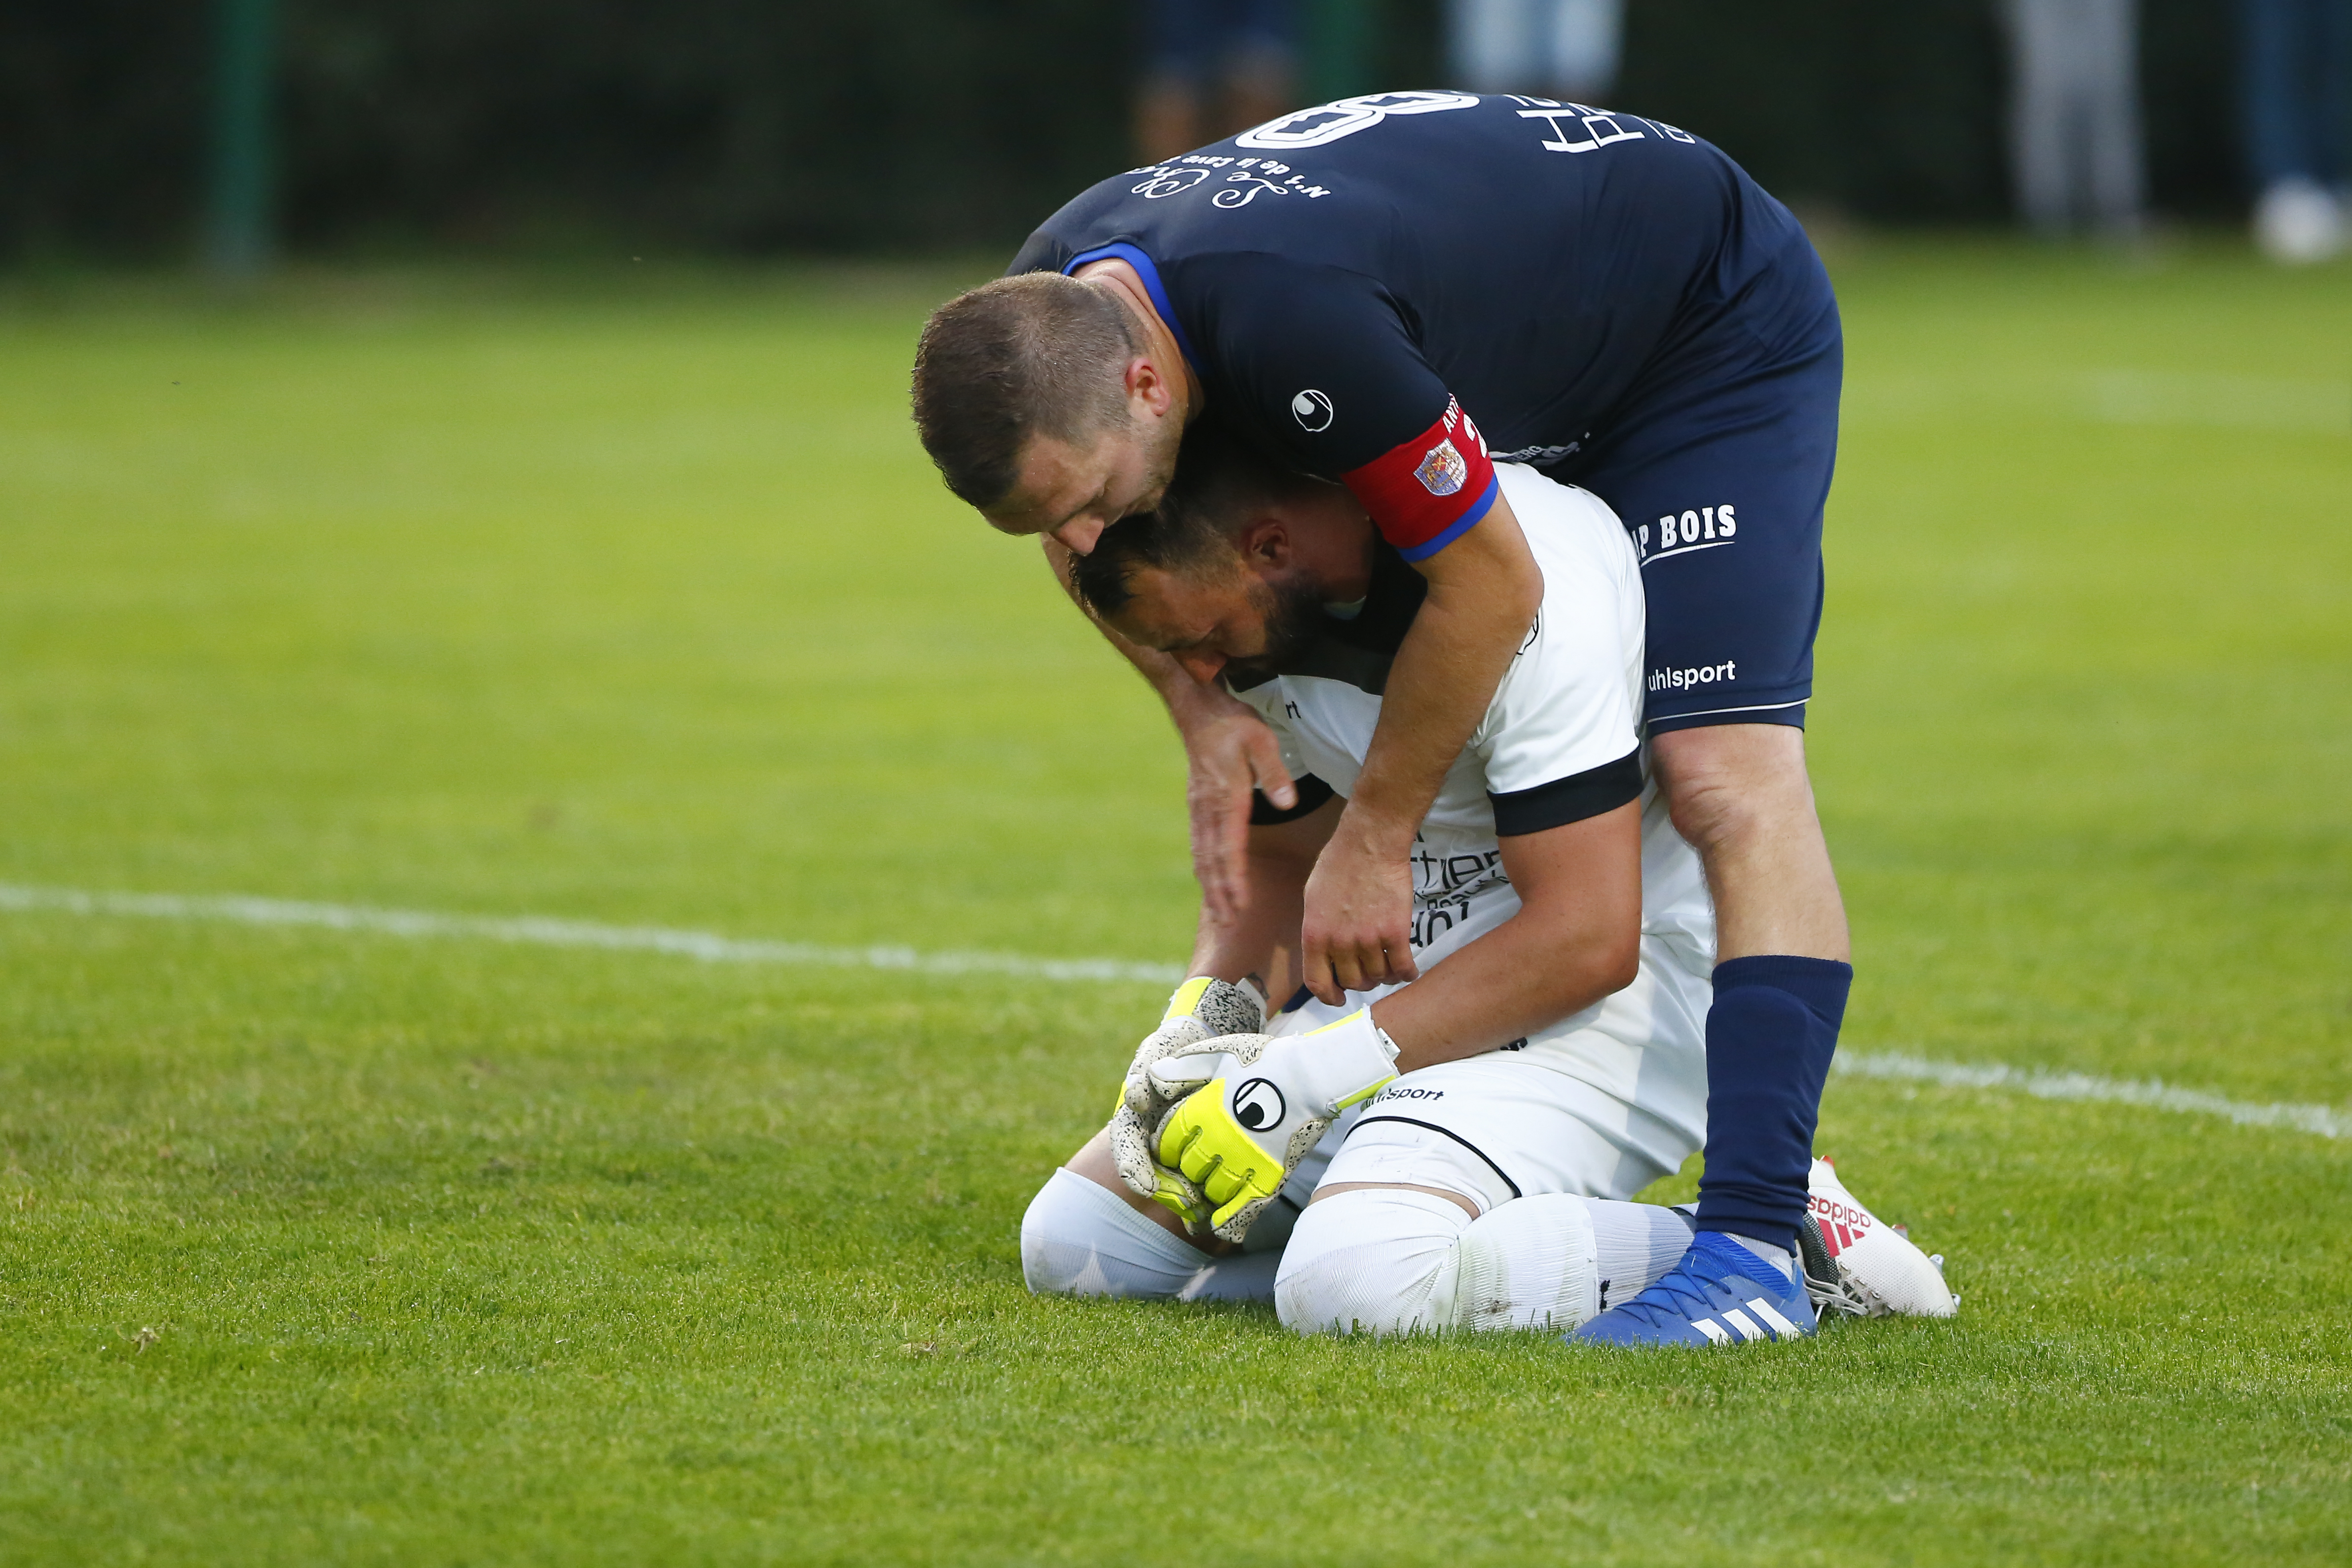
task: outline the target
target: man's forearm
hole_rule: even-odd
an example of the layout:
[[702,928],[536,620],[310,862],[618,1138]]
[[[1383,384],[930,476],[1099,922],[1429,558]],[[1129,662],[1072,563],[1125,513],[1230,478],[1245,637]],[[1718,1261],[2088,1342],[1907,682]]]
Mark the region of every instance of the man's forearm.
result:
[[1641,915],[1639,805],[1632,803],[1595,817],[1501,841],[1505,871],[1521,896],[1522,907],[1511,918],[1431,969],[1419,981],[1373,1005],[1374,1018],[1399,1045],[1401,1072],[1489,1051],[1557,1023],[1630,984],[1638,971]]
[[1540,605],[1543,581],[1507,501],[1498,496],[1489,516],[1427,563],[1428,594],[1391,666],[1379,721],[1348,808],[1343,830],[1361,836],[1376,847],[1402,856],[1451,767],[1475,730]]
[[1203,908],[1189,974],[1210,974],[1230,982],[1255,974],[1265,987],[1271,1003],[1278,1006],[1298,986],[1299,935],[1306,884],[1318,853],[1339,813],[1336,800],[1296,822],[1250,828],[1246,869],[1249,898],[1237,915],[1223,919]]
[[1613,956],[1535,921],[1516,918],[1473,942],[1415,982],[1373,1005],[1374,1018],[1399,1045],[1398,1069],[1402,1073],[1497,1049],[1559,1021],[1622,988],[1625,982]]
[[1273,734],[1255,712],[1225,690],[1202,684],[1167,654],[1134,644],[1092,613],[1076,595],[1069,569],[1070,552],[1049,537],[1042,541],[1046,558],[1060,584],[1097,629],[1158,692],[1182,740],[1188,763],[1187,803],[1195,875],[1202,889],[1208,917],[1218,920],[1236,919],[1247,898],[1243,847],[1254,788],[1262,789],[1278,806],[1290,806],[1297,798]]
[[1273,918],[1262,889],[1254,884],[1250,900],[1234,919],[1219,920],[1203,909],[1188,972],[1192,975],[1210,975],[1232,983],[1253,977],[1265,989],[1270,1001],[1278,1001],[1285,993],[1277,990],[1285,975],[1295,975],[1297,965],[1296,949],[1297,907],[1294,900],[1286,937],[1280,920]]

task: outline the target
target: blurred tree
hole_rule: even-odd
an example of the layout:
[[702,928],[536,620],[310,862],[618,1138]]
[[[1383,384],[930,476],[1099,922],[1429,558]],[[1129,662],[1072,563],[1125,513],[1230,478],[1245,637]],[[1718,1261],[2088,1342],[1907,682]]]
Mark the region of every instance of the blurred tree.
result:
[[[797,0],[282,0],[280,206],[295,250],[461,244],[513,247],[869,250],[1008,244],[1083,184],[1128,165],[1129,8],[1088,0],[870,0],[854,7]],[[1887,221],[1989,219],[2008,213],[2000,132],[2005,87],[1990,0],[1917,0],[1893,9],[1849,0],[1630,0],[1624,67],[1613,101],[1682,124],[1727,148],[1774,190]],[[0,7],[0,256],[159,256],[184,252],[194,237],[202,188],[209,8],[182,0],[21,0]],[[2228,210],[2237,201],[2230,29],[2215,0],[2147,0],[2144,47],[2155,199],[2172,210]],[[1444,86],[1436,0],[1357,0],[1375,87]]]
[[87,253],[137,253],[184,242],[192,235],[202,183],[202,126],[210,87],[210,14],[205,6],[149,0],[73,0],[69,3],[0,5],[0,255],[29,259]]

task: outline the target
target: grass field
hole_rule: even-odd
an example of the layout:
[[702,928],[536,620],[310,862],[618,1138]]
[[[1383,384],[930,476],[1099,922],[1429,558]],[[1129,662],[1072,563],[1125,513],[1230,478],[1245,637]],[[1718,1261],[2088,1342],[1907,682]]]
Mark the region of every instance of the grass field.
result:
[[[1019,1282],[1016,1218],[1043,1174],[1089,1132],[1159,995],[1150,985],[908,973],[36,910],[0,913],[0,1562],[1380,1563],[2344,1563],[2352,1549],[2352,1142],[2215,1117],[1840,1076],[1821,1135],[1863,1195],[1952,1261],[1957,1321],[1845,1323],[1804,1344],[1706,1356],[1596,1356],[1534,1337],[1380,1344],[1292,1340],[1262,1310],[1032,1300]],[[0,878],[11,886],[291,898],[479,915],[541,914],[803,942],[1180,962],[1191,920],[1175,745],[1143,689],[1093,641],[1024,549],[988,534],[939,490],[902,414],[910,336],[949,272],[308,277],[242,304],[137,282],[0,293]],[[2192,243],[2145,266],[1985,244],[1878,241],[1837,259],[1853,354],[1812,750],[1859,949],[1848,1048],[2171,1083],[2247,1101],[2352,1106],[2352,268],[2285,275]]]

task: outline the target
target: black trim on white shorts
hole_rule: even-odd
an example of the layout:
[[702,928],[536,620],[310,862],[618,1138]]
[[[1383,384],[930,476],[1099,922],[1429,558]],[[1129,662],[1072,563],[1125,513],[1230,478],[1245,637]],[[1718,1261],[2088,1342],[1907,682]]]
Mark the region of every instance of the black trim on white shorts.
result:
[[1403,1116],[1384,1115],[1361,1117],[1349,1130],[1348,1135],[1350,1139],[1358,1129],[1378,1122],[1392,1122],[1410,1125],[1438,1133],[1458,1143],[1475,1154],[1493,1170],[1509,1189],[1513,1198],[1525,1195],[1514,1180],[1480,1148],[1450,1130],[1435,1124]]
[[1277,807],[1262,791],[1253,791],[1249,822],[1252,826],[1276,826],[1301,819],[1319,809],[1336,795],[1333,787],[1313,774],[1304,774],[1293,780],[1298,802],[1291,808]]

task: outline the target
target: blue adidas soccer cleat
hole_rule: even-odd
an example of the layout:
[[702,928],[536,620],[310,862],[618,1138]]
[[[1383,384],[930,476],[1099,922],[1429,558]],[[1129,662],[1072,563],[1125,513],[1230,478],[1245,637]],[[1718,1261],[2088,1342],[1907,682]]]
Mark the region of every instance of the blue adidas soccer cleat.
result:
[[1776,1268],[1723,1234],[1702,1231],[1673,1269],[1633,1299],[1593,1318],[1567,1337],[1572,1342],[1641,1347],[1717,1345],[1790,1339],[1816,1332],[1817,1318],[1801,1279],[1794,1282],[1781,1279]]

